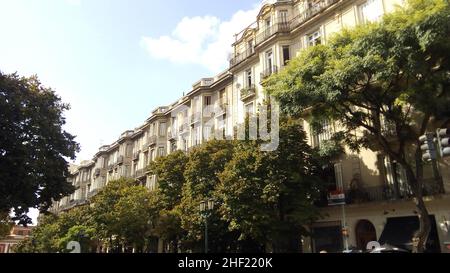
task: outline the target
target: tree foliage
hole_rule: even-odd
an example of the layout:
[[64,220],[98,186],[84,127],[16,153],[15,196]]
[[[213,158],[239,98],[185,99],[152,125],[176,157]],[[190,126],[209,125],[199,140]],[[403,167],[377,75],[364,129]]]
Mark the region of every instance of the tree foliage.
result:
[[423,250],[430,228],[428,213],[423,200],[423,166],[421,159],[420,143],[418,139],[433,123],[439,126],[448,124],[450,115],[450,65],[449,61],[450,37],[450,10],[448,0],[409,0],[406,6],[387,16],[380,22],[344,30],[329,41],[328,45],[321,45],[307,49],[288,65],[287,69],[269,79],[266,83],[266,90],[281,102],[283,111],[295,116],[310,112],[314,120],[332,119],[341,125],[343,140],[350,148],[357,151],[363,147],[382,151],[400,164],[405,169],[409,185],[414,195],[421,222],[419,251]]
[[14,220],[18,220],[23,224],[30,224],[30,219],[26,215],[29,207],[38,208],[44,212],[52,204],[52,200],[58,200],[74,190],[71,184],[67,182],[68,170],[68,165],[66,158],[74,159],[76,152],[80,149],[73,136],[61,128],[65,125],[64,111],[69,110],[69,105],[62,102],[54,91],[41,85],[36,76],[28,78],[20,77],[16,74],[6,75],[0,72],[0,213],[8,213],[14,208],[15,215]]
[[318,217],[318,212],[313,203],[319,191],[320,181],[316,175],[318,168],[314,159],[312,150],[305,140],[306,136],[299,121],[291,119],[284,119],[280,126],[280,143],[277,150],[270,152],[263,152],[256,141],[248,141],[239,143],[231,160],[226,166],[224,172],[220,175],[222,182],[220,186],[220,191],[223,201],[222,208],[224,217],[229,223],[230,230],[239,230],[240,240],[252,239],[276,252],[299,252],[301,247],[300,237],[307,234],[303,228]]
[[139,251],[143,251],[145,244],[150,223],[152,218],[150,213],[151,211],[151,195],[148,190],[143,186],[135,184],[134,180],[130,179],[121,179],[112,181],[93,198],[91,212],[94,224],[100,238],[107,239],[114,243],[133,246]]

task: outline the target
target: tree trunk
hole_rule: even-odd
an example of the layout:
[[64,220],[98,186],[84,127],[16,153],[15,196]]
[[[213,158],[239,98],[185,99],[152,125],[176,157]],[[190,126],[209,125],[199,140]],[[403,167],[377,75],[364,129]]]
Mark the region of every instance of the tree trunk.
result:
[[413,253],[423,253],[425,249],[429,234],[431,230],[431,223],[428,211],[424,203],[423,198],[418,199],[417,197],[415,200],[416,206],[418,210],[418,214],[420,226],[419,231],[414,235],[413,240]]
[[418,231],[414,234],[412,239],[413,245],[412,253],[423,253],[425,249],[429,234],[431,230],[431,224],[429,214],[427,209],[423,200],[423,186],[422,182],[418,179],[407,162],[403,160],[402,165],[405,169],[407,176],[409,184],[414,195],[414,202],[416,206],[417,210],[417,214],[419,221],[420,226]]

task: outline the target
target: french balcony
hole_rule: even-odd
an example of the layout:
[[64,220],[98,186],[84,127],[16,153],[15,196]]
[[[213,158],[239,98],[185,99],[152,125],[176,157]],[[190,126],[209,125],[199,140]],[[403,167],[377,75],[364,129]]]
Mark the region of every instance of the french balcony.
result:
[[240,93],[241,101],[246,100],[256,95],[256,89],[255,85],[251,85],[245,88],[241,89]]
[[272,66],[267,68],[260,74],[261,80],[261,81],[268,78],[269,77],[274,74],[278,72],[278,67],[276,66]]

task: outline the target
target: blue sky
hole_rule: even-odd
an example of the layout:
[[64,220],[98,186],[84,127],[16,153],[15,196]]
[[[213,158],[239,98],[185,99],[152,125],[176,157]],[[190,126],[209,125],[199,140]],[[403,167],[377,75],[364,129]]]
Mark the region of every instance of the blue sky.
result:
[[224,0],[220,1],[196,0],[166,0],[162,1],[126,0],[0,0],[0,70],[5,73],[17,72],[21,75],[37,74],[44,85],[52,87],[72,108],[67,114],[67,130],[76,135],[82,149],[77,161],[91,158],[101,144],[110,144],[124,131],[141,125],[155,107],[172,103],[185,92],[189,91],[191,85],[202,77],[212,76],[226,68],[227,51],[233,38],[231,33],[239,31],[250,23],[260,1],[256,0]]
[[[43,84],[53,88],[72,109],[66,113],[67,123],[65,129],[75,135],[82,148],[76,161],[90,159],[101,145],[113,143],[123,131],[140,126],[157,106],[170,104],[190,89],[192,84],[201,78],[215,75],[227,68],[227,58],[234,35],[253,22],[261,4],[260,0],[116,0],[0,0],[0,70],[4,73],[16,73],[25,76],[37,74]],[[32,216],[37,217],[34,210]]]

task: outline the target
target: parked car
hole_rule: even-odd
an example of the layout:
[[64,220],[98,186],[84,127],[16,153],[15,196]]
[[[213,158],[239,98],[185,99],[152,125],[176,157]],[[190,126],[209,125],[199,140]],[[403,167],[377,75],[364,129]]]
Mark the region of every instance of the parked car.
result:
[[411,253],[407,250],[403,249],[390,245],[385,244],[370,251],[370,253]]

